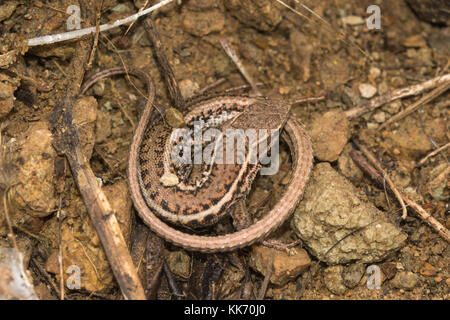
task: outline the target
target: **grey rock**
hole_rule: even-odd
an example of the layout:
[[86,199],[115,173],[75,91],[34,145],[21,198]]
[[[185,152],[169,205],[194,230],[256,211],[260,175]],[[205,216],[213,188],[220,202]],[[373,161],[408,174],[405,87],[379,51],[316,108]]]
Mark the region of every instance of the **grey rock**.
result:
[[357,264],[352,264],[347,267],[344,268],[342,275],[343,281],[345,285],[349,288],[353,288],[357,286],[361,280],[365,272],[365,265],[361,263],[355,263]]
[[346,286],[344,285],[344,281],[342,277],[343,267],[344,266],[331,266],[333,267],[329,267],[324,270],[324,283],[328,290],[333,293],[337,295],[343,295],[347,290]]
[[363,195],[349,181],[339,174],[327,163],[319,163],[314,169],[310,183],[306,190],[304,198],[295,212],[292,221],[292,228],[303,241],[305,245],[309,248],[309,252],[325,263],[332,265],[354,262],[369,263],[381,261],[403,246],[407,236],[401,229],[389,222],[382,212],[377,209],[373,204],[364,199]]
[[394,287],[401,289],[407,290],[411,290],[415,288],[419,281],[419,276],[409,271],[405,271],[397,273],[393,280],[390,282],[392,283]]

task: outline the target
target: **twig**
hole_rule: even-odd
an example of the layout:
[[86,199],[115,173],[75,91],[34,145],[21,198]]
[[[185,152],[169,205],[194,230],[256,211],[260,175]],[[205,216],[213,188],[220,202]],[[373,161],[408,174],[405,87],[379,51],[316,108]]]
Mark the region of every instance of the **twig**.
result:
[[263,300],[266,294],[270,279],[273,273],[273,256],[269,258],[270,260],[269,264],[267,266],[267,270],[265,276],[264,274],[264,279],[261,286],[260,290],[258,294],[257,300]]
[[407,108],[403,110],[399,113],[392,117],[382,124],[379,128],[380,130],[393,122],[397,121],[403,118],[416,110],[418,107],[431,101],[446,91],[450,88],[450,81],[448,82],[443,84],[432,91],[414,103],[412,104]]
[[384,179],[388,184],[391,189],[398,200],[402,208],[402,217],[404,220],[407,216],[407,210],[405,204],[399,191],[394,184],[387,173],[384,170],[381,165],[375,157],[365,146],[354,140],[355,145],[357,146],[366,157],[378,171],[382,173]]
[[[126,299],[145,299],[144,291],[138,277],[128,250],[128,247],[122,234],[115,214],[103,191],[100,187],[87,159],[85,158],[81,149],[80,140],[77,127],[72,122],[72,113],[75,101],[80,91],[80,87],[85,71],[81,66],[85,66],[88,60],[90,49],[90,40],[82,40],[77,42],[76,53],[71,62],[69,68],[66,91],[62,103],[55,108],[51,117],[51,127],[53,134],[55,148],[60,154],[64,154],[67,158],[71,168],[73,176],[104,249],[114,274],[123,294]],[[86,7],[88,3],[83,3],[83,10],[84,16],[92,19]],[[153,93],[153,84],[148,84],[149,95]]]
[[61,214],[62,200],[62,196],[60,193],[59,202],[59,206],[57,215],[58,223],[58,233],[59,251],[59,255],[58,257],[60,277],[60,300],[64,300],[65,291],[64,288],[64,272],[63,255],[62,234],[62,219]]
[[[438,221],[433,217],[417,203],[409,199],[405,194],[401,194],[402,197],[406,204],[416,212],[423,221],[424,221],[439,233],[441,237],[450,242],[450,231]],[[364,157],[354,150],[350,152],[351,157],[359,167],[371,177],[374,181],[380,185],[382,185],[384,180],[380,174]]]
[[96,50],[97,48],[100,30],[100,26],[101,10],[103,5],[103,1],[105,0],[101,0],[101,2],[97,12],[96,21],[96,30],[92,48],[89,60],[87,64],[86,70],[92,69],[91,68],[91,66],[94,59]]
[[347,118],[350,119],[355,118],[363,114],[373,110],[385,104],[398,99],[403,98],[408,96],[417,95],[425,91],[450,81],[450,74],[446,74],[415,85],[395,90],[384,95],[372,99],[368,102],[358,107],[353,108],[345,112]]
[[437,154],[443,151],[449,147],[450,147],[450,142],[445,145],[433,151],[426,156],[418,162],[417,166],[421,166],[424,165],[427,160],[431,157],[432,157]]
[[[151,42],[154,48],[154,53],[158,63],[162,70],[162,74],[165,81],[171,97],[174,103],[176,108],[180,111],[184,111],[185,105],[185,101],[182,95],[172,69],[165,53],[164,47],[154,22],[150,16],[143,20],[144,27]],[[135,3],[136,6],[136,0]]]
[[[51,44],[78,38],[97,32],[97,27],[90,27],[86,28],[77,30],[53,35],[48,35],[40,37],[33,38],[28,40],[27,44],[29,47],[41,45]],[[164,0],[159,3],[145,10],[141,11],[126,18],[117,20],[113,23],[104,24],[99,26],[100,32],[109,30],[125,24],[130,23],[138,19],[138,18],[156,10],[163,6],[164,6],[173,1],[174,0]]]
[[216,81],[204,87],[197,92],[198,95],[201,95],[207,91],[213,88],[218,86],[227,80],[225,78],[221,78]]

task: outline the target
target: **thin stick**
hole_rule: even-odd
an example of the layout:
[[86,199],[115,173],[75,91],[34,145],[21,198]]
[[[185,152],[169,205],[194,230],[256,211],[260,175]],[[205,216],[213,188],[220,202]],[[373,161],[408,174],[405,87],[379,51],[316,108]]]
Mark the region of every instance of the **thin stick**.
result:
[[425,91],[450,81],[450,73],[445,75],[436,77],[427,81],[418,84],[403,88],[395,90],[382,96],[377,97],[372,99],[368,102],[358,107],[353,108],[345,112],[347,118],[352,119],[358,117],[363,114],[374,110],[379,107],[385,104],[401,98],[407,97],[408,96],[417,95]]
[[387,126],[393,122],[397,121],[405,117],[416,110],[418,108],[422,105],[427,103],[431,101],[437,97],[442,94],[450,88],[450,81],[448,82],[443,84],[424,96],[414,103],[412,104],[407,108],[403,110],[399,113],[389,119],[380,126],[379,129],[381,129]]
[[394,184],[387,173],[384,170],[381,165],[372,153],[363,145],[356,141],[353,141],[355,144],[378,171],[382,173],[383,177],[383,178],[388,184],[391,189],[398,200],[402,208],[402,217],[404,220],[407,216],[407,210],[405,204],[401,195],[399,191]]
[[101,10],[103,5],[103,1],[105,0],[102,0],[98,9],[96,19],[96,30],[92,48],[90,56],[86,69],[87,70],[91,69],[91,66],[95,56],[95,54],[98,44],[100,30],[100,26]]
[[[440,236],[447,241],[450,242],[450,231],[432,216],[418,204],[410,199],[404,194],[401,194],[402,198],[410,208],[417,213],[419,217],[439,233]],[[351,150],[350,154],[352,158],[359,167],[371,177],[374,181],[380,185],[383,185],[384,178],[380,174],[364,157],[354,150]]]
[[61,214],[62,200],[62,196],[60,193],[59,202],[59,206],[57,215],[58,225],[58,232],[59,252],[58,259],[59,264],[60,280],[60,300],[64,300],[65,291],[64,288],[64,272],[63,255],[62,234],[62,219]]
[[[30,39],[27,42],[28,47],[50,44],[74,39],[94,33],[97,31],[97,27],[90,27],[82,29],[59,34],[42,36]],[[173,1],[174,0],[163,0],[157,4],[145,10],[141,11],[126,18],[117,20],[111,24],[104,24],[99,26],[100,32],[109,30],[125,24],[130,23],[138,19],[138,18],[156,10],[163,6],[164,6]]]
[[262,96],[253,79],[248,73],[245,68],[243,64],[236,53],[230,45],[227,40],[222,38],[220,41],[223,48],[227,54],[235,64],[241,73],[250,85],[251,85],[252,89],[252,93],[257,96]]
[[445,145],[433,151],[426,156],[418,162],[417,166],[422,166],[428,159],[450,147],[450,142]]
[[162,70],[162,74],[168,88],[171,97],[174,103],[176,108],[181,111],[184,111],[185,105],[185,101],[182,95],[173,71],[167,58],[164,47],[162,43],[161,39],[154,22],[151,17],[147,17],[144,21],[144,27],[151,42],[154,48],[154,53],[158,63]]
[[[83,67],[88,62],[91,42],[87,38],[77,42],[75,53],[69,66],[65,96],[60,104],[55,108],[50,118],[51,126],[55,148],[60,154],[64,154],[67,158],[71,168],[73,176],[104,249],[116,279],[120,287],[125,299],[145,299],[145,294],[139,279],[115,214],[106,196],[100,187],[88,161],[82,151],[77,127],[72,122],[72,114],[76,99],[79,95],[81,85],[85,71]],[[88,9],[88,1],[81,2],[83,15],[87,17],[92,17]],[[150,80],[147,87],[150,97],[154,94],[153,85]]]
[[200,95],[213,88],[218,86],[227,80],[225,78],[221,78],[199,90],[197,94]]

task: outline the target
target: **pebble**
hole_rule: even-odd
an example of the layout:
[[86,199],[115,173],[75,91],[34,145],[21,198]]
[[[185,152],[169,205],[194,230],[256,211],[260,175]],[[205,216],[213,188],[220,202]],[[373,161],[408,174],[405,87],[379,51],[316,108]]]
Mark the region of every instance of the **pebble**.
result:
[[312,139],[313,143],[314,154],[317,159],[331,162],[337,160],[340,154],[347,143],[350,136],[349,122],[343,112],[339,110],[333,110],[325,113],[315,113],[311,122],[308,126],[308,131]]
[[166,260],[169,268],[172,273],[184,279],[188,279],[192,273],[191,266],[191,259],[189,255],[183,250],[172,251],[167,251],[167,256]]
[[175,108],[169,108],[166,112],[165,117],[168,124],[173,128],[180,128],[184,126],[185,125],[184,118],[181,112]]
[[382,109],[392,115],[398,113],[402,107],[402,102],[399,100],[398,100],[391,103],[387,104],[382,107]]
[[344,24],[353,25],[360,25],[365,23],[365,21],[362,17],[358,16],[355,16],[351,15],[349,16],[343,17],[342,20]]
[[11,190],[11,198],[17,209],[23,214],[27,214],[34,217],[46,217],[54,212],[57,202],[55,196],[55,161],[56,153],[52,145],[52,134],[49,129],[49,123],[40,121],[32,123],[29,127],[17,140],[17,150],[18,148],[16,163],[20,164],[18,168],[15,187]]
[[419,282],[419,278],[415,273],[408,271],[404,271],[397,273],[392,281],[391,281],[394,286],[395,287],[399,289],[410,290],[414,289],[418,283]]
[[375,79],[379,77],[381,73],[381,70],[379,68],[375,67],[371,67],[369,73],[370,77],[373,79]]
[[220,11],[216,9],[208,10],[209,11],[196,12],[185,10],[182,15],[183,25],[183,30],[195,36],[201,37],[209,34],[213,32],[219,32],[224,28],[225,20],[224,14]]
[[325,285],[330,292],[337,295],[343,295],[347,291],[347,287],[344,284],[344,280],[342,276],[342,271],[343,273],[344,267],[339,265],[337,266],[333,266],[326,268],[324,272],[324,276],[323,280]]
[[179,85],[180,91],[184,98],[186,98],[186,99],[191,97],[199,90],[199,86],[198,83],[191,81],[193,80],[187,79],[185,79],[181,81],[180,80]]
[[362,278],[365,272],[365,265],[361,263],[355,263],[357,264],[352,264],[344,269],[342,275],[343,281],[345,285],[349,288],[353,288],[357,286]]
[[4,20],[9,18],[15,10],[19,3],[18,1],[8,1],[4,4],[0,5],[0,22]]
[[380,112],[378,112],[373,116],[374,120],[378,123],[384,123],[386,119],[386,114],[382,111]]
[[368,99],[372,98],[377,92],[377,88],[370,84],[369,84],[364,83],[359,85],[359,90],[362,97]]
[[311,262],[307,252],[302,249],[295,249],[290,251],[294,254],[288,254],[287,252],[273,248],[271,248],[261,245],[256,245],[252,247],[249,264],[252,269],[262,274],[267,274],[268,266],[273,268],[272,274],[270,277],[270,282],[275,285],[282,286],[288,282],[295,279],[302,273],[308,269]]
[[13,109],[15,97],[14,96],[14,87],[8,84],[7,84],[0,82],[0,119],[5,116]]
[[423,266],[420,269],[420,274],[425,276],[430,277],[436,275],[437,271],[435,267],[429,263],[427,262],[425,262]]

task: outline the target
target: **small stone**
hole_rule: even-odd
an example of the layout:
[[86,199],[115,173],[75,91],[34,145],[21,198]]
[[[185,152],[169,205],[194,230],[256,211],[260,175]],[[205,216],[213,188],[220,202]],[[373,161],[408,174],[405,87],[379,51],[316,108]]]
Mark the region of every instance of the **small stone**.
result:
[[380,265],[380,268],[384,276],[384,277],[383,281],[387,279],[391,279],[396,275],[397,271],[397,266],[395,263],[391,262],[387,262]]
[[286,86],[281,87],[279,89],[279,93],[283,95],[284,95],[288,94],[291,90],[293,88]]
[[105,83],[102,81],[101,81],[94,84],[93,89],[95,95],[99,97],[103,96],[103,95],[105,91]]
[[344,285],[344,281],[342,277],[342,273],[344,269],[343,266],[337,265],[339,266],[332,266],[325,269],[324,274],[324,283],[328,290],[332,293],[338,295],[344,295],[347,290],[346,286]]
[[342,20],[344,24],[353,25],[360,25],[365,23],[365,21],[362,17],[350,15],[350,16],[343,17]]
[[425,262],[422,266],[419,271],[421,275],[423,275],[429,277],[434,276],[437,272],[436,268],[434,266],[427,262]]
[[16,8],[19,3],[16,1],[6,1],[6,3],[1,5],[0,6],[0,22],[4,20],[9,18],[12,15]]
[[50,131],[48,122],[33,122],[29,127],[17,140],[17,147],[18,149],[16,163],[19,164],[15,187],[11,190],[11,197],[12,201],[20,211],[34,217],[46,217],[54,212],[57,202],[55,195],[55,161],[56,153],[53,147],[52,133]]
[[402,107],[402,102],[399,100],[393,102],[383,106],[382,109],[388,113],[392,115],[397,114],[400,110]]
[[95,129],[97,114],[97,101],[94,97],[90,96],[86,96],[78,99],[75,104],[73,110],[73,118],[72,122],[77,126],[79,133],[80,140],[83,153],[87,160],[91,158],[95,142]]
[[311,261],[306,251],[302,249],[292,249],[293,255],[287,253],[287,252],[261,245],[254,245],[252,248],[249,264],[251,268],[264,275],[268,273],[268,268],[272,268],[272,274],[270,278],[270,282],[276,285],[283,286],[288,282],[295,279],[309,267]]
[[367,129],[372,130],[374,130],[378,128],[379,126],[379,124],[372,122],[368,122],[367,125]]
[[281,11],[273,1],[269,0],[247,1],[249,0],[225,0],[223,2],[228,11],[242,23],[253,27],[261,31],[272,31],[283,19]]
[[201,37],[209,34],[213,32],[219,32],[224,28],[225,20],[224,14],[218,9],[215,9],[207,11],[195,12],[185,10],[182,15],[183,26],[183,30],[195,36]]
[[189,255],[183,250],[172,251],[168,251],[167,258],[166,257],[167,264],[172,273],[184,279],[188,279],[191,274],[191,259]]
[[178,185],[179,181],[178,176],[170,172],[166,172],[162,175],[164,176],[161,176],[160,181],[165,187],[172,187]]
[[186,99],[191,97],[199,90],[199,86],[198,83],[194,82],[189,79],[185,79],[181,81],[180,80],[179,85],[180,91],[184,98],[186,98]]
[[171,127],[176,128],[180,128],[185,126],[184,118],[181,112],[174,108],[169,108],[166,112],[165,117],[167,122]]
[[9,84],[6,84],[2,82],[0,82],[0,119],[5,116],[13,109],[15,97],[14,96],[14,87]]
[[369,72],[369,76],[371,79],[375,79],[379,77],[381,73],[381,70],[379,68],[375,67],[371,67]]
[[361,104],[361,99],[358,94],[354,92],[355,91],[348,87],[345,87],[342,93],[341,98],[342,100],[347,106],[352,107],[357,106]]
[[386,119],[386,115],[383,111],[379,111],[381,112],[378,112],[373,116],[374,120],[378,123],[384,123]]
[[425,47],[427,46],[427,44],[424,38],[419,34],[408,37],[403,43],[403,47],[404,46],[408,48],[412,48]]
[[360,168],[359,168],[353,160],[350,155],[350,153],[353,149],[354,148],[350,145],[352,144],[347,144],[338,159],[338,168],[340,173],[341,173],[347,178],[354,182],[356,181],[360,181],[363,177],[364,175]]
[[342,275],[343,281],[345,285],[349,288],[353,288],[357,286],[362,278],[365,272],[365,265],[360,263],[356,263],[344,268]]
[[368,99],[372,98],[377,92],[377,88],[369,84],[364,83],[359,85],[359,90],[362,97]]
[[409,271],[403,271],[398,273],[397,273],[393,280],[391,281],[394,286],[395,287],[399,289],[410,290],[414,289],[417,284],[418,284],[419,280],[419,278],[416,274]]
[[349,126],[349,122],[344,112],[337,110],[333,110],[323,114],[319,113],[315,113],[311,122],[308,126],[308,131],[312,139],[313,143],[314,154],[317,159],[331,162],[337,160],[340,154],[347,143],[350,136]]

